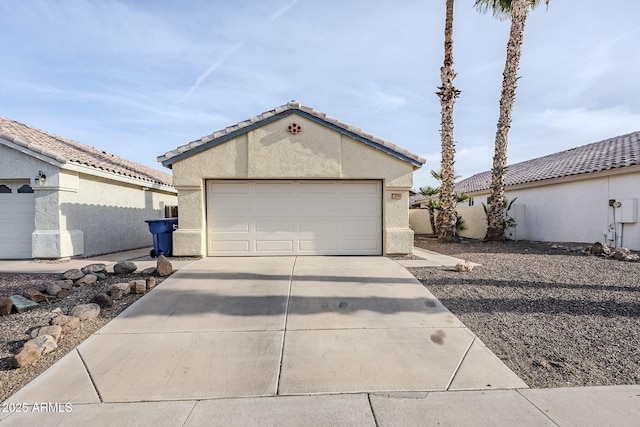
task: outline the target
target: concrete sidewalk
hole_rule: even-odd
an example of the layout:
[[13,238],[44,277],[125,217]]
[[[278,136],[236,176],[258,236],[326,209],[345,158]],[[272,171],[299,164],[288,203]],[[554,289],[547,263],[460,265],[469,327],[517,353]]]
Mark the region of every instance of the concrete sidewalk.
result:
[[[72,269],[80,269],[85,266],[94,263],[99,263],[106,264],[108,271],[112,271],[113,265],[121,261],[134,261],[140,270],[156,265],[157,259],[149,257],[151,247],[102,255],[86,258],[70,258],[58,260],[0,260],[0,273],[47,273],[54,274],[63,272]],[[168,257],[175,269],[178,269],[196,260],[196,258],[178,258]]]
[[[172,426],[223,425],[584,425],[633,425],[639,419],[639,386],[595,388],[531,390],[402,266],[384,257],[276,257],[268,258],[206,258],[186,265],[4,403],[0,425],[135,425]],[[27,403],[28,414],[8,410],[19,403]],[[33,404],[49,403],[42,412],[34,412]]]

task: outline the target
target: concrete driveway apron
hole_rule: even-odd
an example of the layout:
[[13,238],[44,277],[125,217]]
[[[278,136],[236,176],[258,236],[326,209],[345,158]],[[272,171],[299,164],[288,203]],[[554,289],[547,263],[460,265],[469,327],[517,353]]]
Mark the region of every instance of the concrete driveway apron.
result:
[[121,314],[10,399],[17,401],[62,401],[74,403],[157,401],[259,396],[518,388],[527,386],[402,266],[385,257],[260,257],[256,258],[206,258],[185,266]]

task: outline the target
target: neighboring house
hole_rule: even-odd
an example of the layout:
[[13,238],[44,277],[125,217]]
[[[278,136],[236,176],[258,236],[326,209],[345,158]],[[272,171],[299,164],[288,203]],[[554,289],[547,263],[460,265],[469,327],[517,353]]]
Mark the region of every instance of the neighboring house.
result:
[[424,159],[390,143],[295,101],[286,104],[187,144],[158,158],[163,165],[172,169],[180,213],[180,228],[172,234],[174,255],[238,256],[281,255],[358,255],[405,254],[413,252],[413,234],[408,222],[408,202],[414,171],[424,163]]
[[[590,242],[603,241],[615,247],[623,246],[635,250],[640,250],[640,226],[637,213],[640,196],[640,132],[635,132],[508,166],[506,177],[505,196],[509,199],[517,198],[518,214],[516,230],[518,239],[558,242]],[[486,171],[456,183],[456,191],[467,193],[471,198],[468,205],[486,203],[490,193],[491,171]]]
[[165,205],[176,205],[177,199],[170,175],[62,137],[4,118],[0,117],[0,259],[39,258],[57,258],[75,256],[87,256],[149,246],[154,242],[144,220],[163,216]]

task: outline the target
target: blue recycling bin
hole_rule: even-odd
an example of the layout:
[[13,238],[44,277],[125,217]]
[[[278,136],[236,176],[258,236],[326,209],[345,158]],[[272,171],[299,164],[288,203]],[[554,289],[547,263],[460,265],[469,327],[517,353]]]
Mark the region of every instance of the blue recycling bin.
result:
[[172,249],[172,234],[178,223],[178,218],[162,218],[160,219],[144,220],[148,224],[149,230],[153,235],[154,250],[153,248],[150,253],[151,257],[156,257],[162,254],[167,256],[171,255]]

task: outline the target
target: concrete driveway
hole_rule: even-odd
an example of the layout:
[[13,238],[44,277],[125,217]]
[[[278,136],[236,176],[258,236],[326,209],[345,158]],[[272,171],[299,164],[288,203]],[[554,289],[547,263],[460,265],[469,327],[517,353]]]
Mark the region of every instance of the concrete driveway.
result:
[[[400,265],[384,257],[283,257],[279,258],[207,258],[185,266],[4,403],[0,418],[2,426],[42,426],[79,425],[104,426],[139,425],[150,426],[269,425],[290,426],[313,425],[387,426],[444,425],[530,426],[637,425],[639,386],[545,389],[531,390]],[[428,264],[447,265],[456,261],[437,254]]]
[[18,401],[60,401],[80,403],[157,401],[287,395],[515,388],[527,387],[423,286],[404,267],[385,257],[273,257],[269,258],[206,258],[185,266],[99,331],[39,378],[11,398]]

